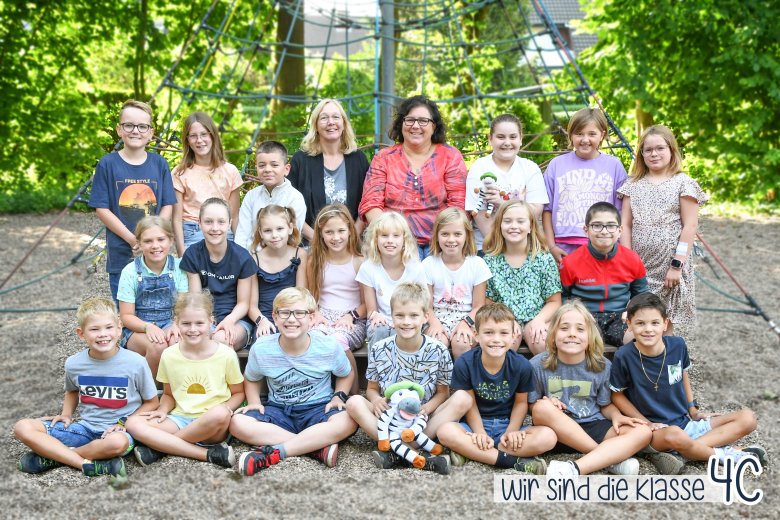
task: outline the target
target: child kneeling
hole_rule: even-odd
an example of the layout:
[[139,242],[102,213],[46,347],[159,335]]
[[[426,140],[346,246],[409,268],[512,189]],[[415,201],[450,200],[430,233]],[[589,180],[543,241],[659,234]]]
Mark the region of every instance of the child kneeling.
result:
[[440,442],[451,449],[452,465],[462,465],[466,458],[503,468],[513,468],[517,470],[542,475],[546,473],[546,463],[541,459],[532,457],[552,449],[557,441],[553,430],[544,426],[521,428],[528,409],[528,392],[533,390],[533,374],[529,362],[521,355],[509,349],[520,332],[516,330],[514,313],[501,303],[490,303],[480,308],[475,317],[477,346],[460,357],[455,363],[451,388],[467,391],[475,400],[462,423],[451,422],[440,426],[438,433]]
[[722,414],[701,412],[694,397],[688,373],[691,363],[685,341],[680,337],[662,335],[668,326],[667,309],[660,297],[652,293],[644,293],[632,298],[627,307],[628,326],[636,339],[618,349],[614,357],[610,381],[613,401],[623,414],[649,422],[652,430],[652,439],[649,459],[661,474],[679,474],[685,463],[668,452],[674,450],[687,459],[703,461],[714,455],[722,462],[727,456],[738,460],[748,456],[757,458],[764,466],[767,462],[766,449],[756,445],[738,449],[730,445],[755,430],[757,423],[754,413],[748,409]]
[[[125,466],[121,457],[133,450],[134,440],[126,431],[123,424],[127,416],[156,408],[158,401],[155,384],[145,359],[134,352],[119,348],[118,343],[122,332],[114,302],[105,298],[91,298],[82,303],[77,312],[78,326],[76,331],[88,348],[68,358],[65,363],[65,397],[61,413],[55,417],[36,419],[24,419],[16,423],[14,430],[15,437],[33,450],[22,456],[18,464],[19,470],[29,473],[40,473],[62,465],[74,467],[89,476],[104,474],[125,477]],[[81,420],[73,422],[72,415],[79,403]]]
[[[356,432],[357,425],[343,409],[355,375],[341,345],[332,337],[309,333],[317,304],[307,289],[294,287],[282,290],[273,301],[273,319],[279,333],[259,338],[252,347],[245,372],[245,391],[248,405],[237,409],[230,426],[230,433],[241,441],[260,448],[245,453],[239,458],[238,469],[241,474],[250,476],[290,456],[309,455],[331,468],[337,464],[338,443]],[[264,405],[260,398],[260,380],[265,377],[268,383],[269,397]],[[331,384],[331,375],[336,375],[335,391]]]
[[135,449],[136,460],[143,466],[156,462],[166,454],[175,455],[213,463],[229,469],[235,461],[232,448],[224,444],[233,411],[244,401],[243,380],[235,352],[229,347],[211,339],[210,329],[213,321],[213,300],[206,293],[184,293],[179,296],[174,309],[175,319],[180,332],[181,341],[165,350],[161,358],[157,378],[165,387],[158,410],[135,415],[128,422],[128,429],[141,443]]

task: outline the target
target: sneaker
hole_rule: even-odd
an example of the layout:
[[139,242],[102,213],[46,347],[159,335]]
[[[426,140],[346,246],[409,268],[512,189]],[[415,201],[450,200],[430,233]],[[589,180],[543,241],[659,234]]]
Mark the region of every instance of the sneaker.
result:
[[40,456],[33,452],[26,452],[20,459],[17,465],[18,469],[23,472],[34,474],[40,473],[62,466],[60,462]]
[[576,467],[572,461],[551,461],[548,465],[546,473],[547,477],[574,478],[578,477],[579,473]]
[[450,461],[449,457],[442,455],[434,456],[425,457],[426,459],[425,464],[422,469],[428,471],[432,471],[438,474],[444,475],[448,475],[450,472]]
[[163,458],[165,454],[143,444],[137,443],[134,449],[134,456],[139,464],[144,467],[156,462]]
[[376,467],[382,469],[389,469],[399,464],[402,460],[400,456],[395,453],[391,451],[387,451],[387,452],[375,450],[376,451],[372,451],[373,460]]
[[94,460],[94,461],[82,464],[82,471],[85,475],[90,476],[109,475],[114,476],[125,477],[127,476],[124,462],[121,457],[116,457],[108,460]]
[[323,448],[307,454],[316,460],[317,460],[329,468],[335,467],[338,459],[338,443],[334,443]]
[[217,444],[207,449],[207,461],[226,468],[232,468],[236,460],[233,448],[225,444]]
[[664,475],[679,475],[683,470],[685,463],[684,459],[680,456],[669,452],[655,452],[648,453],[646,457],[655,467],[659,474]]
[[640,467],[638,460],[632,457],[625,460],[619,463],[614,464],[609,466],[604,469],[609,473],[617,475],[638,475]]
[[240,474],[247,476],[252,476],[259,471],[281,462],[281,458],[279,450],[275,449],[270,446],[262,446],[259,449],[247,452],[242,454],[238,461],[238,470]]
[[450,460],[451,466],[456,467],[461,467],[467,463],[470,459],[456,452],[452,451],[450,453]]
[[766,466],[768,462],[767,452],[765,448],[759,445],[752,445],[747,447],[742,450],[745,453],[751,454],[755,456],[759,461],[762,467]]
[[547,464],[543,459],[535,457],[531,458],[517,457],[514,468],[517,471],[538,475],[545,475],[547,471]]

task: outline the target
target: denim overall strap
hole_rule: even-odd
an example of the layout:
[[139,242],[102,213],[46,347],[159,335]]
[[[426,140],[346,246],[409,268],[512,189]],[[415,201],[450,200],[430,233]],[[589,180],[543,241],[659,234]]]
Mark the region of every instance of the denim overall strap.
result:
[[135,266],[138,279],[138,284],[136,292],[136,315],[143,320],[160,324],[171,321],[173,317],[173,308],[177,294],[174,277],[174,271],[175,265],[173,256],[169,254],[167,265],[168,271],[160,275],[144,275],[141,257],[135,258]]

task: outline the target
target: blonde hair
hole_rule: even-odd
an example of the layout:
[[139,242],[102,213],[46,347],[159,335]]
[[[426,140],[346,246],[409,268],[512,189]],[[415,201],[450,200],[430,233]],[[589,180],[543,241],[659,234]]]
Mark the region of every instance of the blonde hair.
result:
[[172,227],[170,220],[157,216],[146,216],[137,223],[135,230],[135,237],[138,242],[140,242],[142,234],[149,229],[157,227],[163,231],[170,240],[174,239]]
[[346,251],[353,256],[360,256],[359,240],[354,223],[347,207],[342,204],[330,204],[321,209],[313,225],[313,238],[311,242],[308,260],[306,268],[306,278],[312,294],[315,300],[319,299],[325,264],[328,262],[329,251],[321,231],[329,221],[335,218],[341,219],[347,228],[349,235],[346,247]]
[[196,309],[200,309],[206,312],[207,316],[212,317],[214,310],[214,304],[212,296],[206,291],[194,292],[180,293],[177,298],[173,310],[175,319],[178,321],[182,313],[189,308]]
[[490,320],[496,323],[502,323],[507,322],[514,323],[516,319],[513,312],[504,304],[499,302],[492,302],[484,305],[477,311],[474,321],[475,323],[475,329],[479,332],[481,325],[486,321]]
[[116,323],[119,323],[119,318],[116,306],[112,299],[104,297],[91,297],[81,303],[76,312],[78,327],[83,329],[87,321],[93,316],[99,314],[107,314],[113,316]]
[[128,99],[130,100],[125,101],[120,109],[119,113],[120,121],[121,119],[122,113],[125,109],[130,108],[135,108],[141,110],[149,115],[151,124],[153,121],[153,111],[150,105],[144,102],[132,99]]
[[[570,146],[572,143],[572,135],[582,130],[587,125],[591,123],[595,124],[600,131],[604,133],[605,139],[608,129],[608,123],[606,117],[599,109],[593,108],[582,108],[573,114],[567,126],[567,134]],[[601,140],[598,144],[600,148]]]
[[343,130],[341,136],[341,152],[344,154],[349,154],[357,150],[357,144],[354,130],[343,107],[340,102],[332,98],[325,98],[320,101],[312,111],[309,120],[309,128],[307,133],[301,143],[300,148],[310,156],[315,156],[320,155],[322,151],[318,129],[318,120],[326,104],[331,103],[336,107],[343,121]]
[[374,263],[381,263],[381,256],[378,249],[378,237],[381,233],[393,230],[400,230],[403,235],[403,240],[402,263],[405,265],[419,257],[416,239],[412,233],[405,217],[399,213],[393,211],[389,211],[380,214],[370,223],[365,233],[365,240],[363,246],[364,252],[364,256]]
[[291,287],[279,292],[273,301],[273,313],[276,313],[279,309],[290,305],[297,302],[302,302],[307,306],[307,310],[312,312],[316,310],[317,306],[314,298],[307,288]]
[[227,213],[229,223],[231,220],[231,213],[229,205],[225,200],[218,197],[211,197],[204,201],[201,205],[199,212],[199,220],[201,220],[204,212],[207,207],[213,205],[217,205],[223,207]]
[[637,145],[636,153],[636,157],[631,166],[630,173],[631,179],[635,181],[644,177],[649,171],[644,158],[643,151],[646,140],[651,136],[658,136],[662,138],[669,147],[671,157],[668,170],[675,174],[680,173],[682,165],[682,156],[678,144],[674,135],[670,129],[663,125],[655,125],[646,129],[642,134]]
[[483,242],[483,250],[486,255],[495,256],[505,253],[506,249],[506,242],[501,231],[501,223],[506,213],[511,209],[518,207],[524,208],[529,218],[530,230],[527,240],[527,252],[530,259],[541,253],[548,252],[548,248],[546,240],[534,215],[531,207],[527,202],[515,199],[512,199],[501,204],[494,218],[490,232]]
[[546,339],[546,350],[549,356],[543,363],[543,367],[552,371],[556,370],[558,361],[557,352],[556,337],[562,318],[567,312],[574,311],[579,313],[584,318],[588,337],[588,342],[585,353],[586,368],[592,372],[602,372],[606,365],[604,354],[604,344],[596,321],[580,300],[572,300],[559,308],[552,317]]
[[428,312],[431,304],[431,294],[429,289],[418,283],[405,282],[398,285],[393,292],[390,300],[391,312],[398,305],[406,303],[416,304],[420,305],[424,313]]
[[191,126],[196,123],[200,123],[210,135],[212,144],[210,152],[210,166],[212,171],[222,166],[225,161],[224,151],[219,131],[213,120],[207,113],[198,111],[191,114],[184,120],[182,134],[183,155],[182,162],[175,167],[173,173],[176,175],[180,175],[195,164],[195,151],[190,147],[189,135]]
[[262,219],[268,216],[278,216],[285,219],[292,229],[287,241],[287,245],[292,246],[298,246],[301,241],[301,235],[299,230],[296,225],[296,215],[294,209],[272,204],[258,210],[253,239],[250,250],[255,251],[259,245],[265,247],[262,237],[261,230],[261,223]]
[[471,256],[476,255],[476,245],[474,235],[473,227],[470,220],[464,211],[455,207],[448,207],[437,215],[433,226],[431,244],[431,254],[437,256],[442,254],[442,249],[439,243],[438,235],[441,228],[446,225],[454,223],[460,223],[464,226],[465,240],[462,252],[464,256]]

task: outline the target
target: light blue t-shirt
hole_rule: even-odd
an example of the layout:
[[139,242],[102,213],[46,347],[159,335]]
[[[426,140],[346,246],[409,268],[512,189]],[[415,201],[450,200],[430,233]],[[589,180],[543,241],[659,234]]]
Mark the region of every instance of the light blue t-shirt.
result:
[[[117,295],[119,301],[136,304],[136,300],[138,283],[135,266],[135,262],[133,261],[123,268],[120,278]],[[173,275],[176,291],[180,294],[188,292],[188,282],[187,273],[180,269],[179,265],[182,259],[178,258],[174,258],[174,266]],[[144,276],[156,276],[146,265],[142,256],[141,261]],[[168,264],[167,260],[161,275],[169,273]]]
[[319,334],[310,334],[310,346],[306,352],[298,356],[290,356],[282,350],[279,342],[280,334],[261,337],[252,345],[245,372],[245,378],[250,381],[258,381],[265,377],[267,381],[269,392],[268,400],[283,405],[311,404],[331,400],[333,392],[330,376],[345,377],[350,373],[351,367],[341,345],[333,338]]

